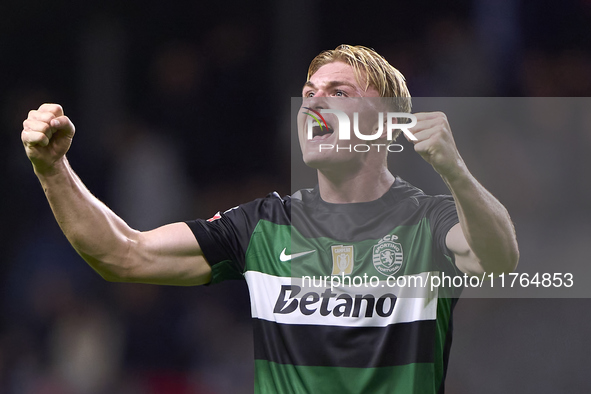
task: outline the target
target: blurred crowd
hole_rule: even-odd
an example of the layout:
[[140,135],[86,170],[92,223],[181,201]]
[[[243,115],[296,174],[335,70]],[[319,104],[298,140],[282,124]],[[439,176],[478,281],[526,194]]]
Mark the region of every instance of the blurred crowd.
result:
[[[217,212],[277,190],[282,195],[291,193],[291,161],[289,115],[290,98],[299,96],[308,63],[319,51],[345,43],[372,46],[404,74],[415,97],[459,97],[456,106],[477,102],[473,98],[506,97],[499,108],[517,106],[528,118],[527,128],[506,116],[487,113],[479,129],[463,128],[462,119],[449,119],[460,151],[475,176],[507,206],[516,224],[524,266],[558,270],[561,260],[589,262],[591,183],[586,175],[591,159],[591,75],[591,1],[583,0],[527,2],[523,0],[420,1],[404,4],[346,5],[338,1],[246,2],[84,2],[27,0],[0,4],[0,12],[7,17],[0,28],[0,95],[1,162],[0,247],[0,392],[13,394],[200,393],[252,393],[253,365],[248,293],[243,282],[193,288],[106,283],[74,253],[57,225],[20,144],[19,133],[28,111],[45,102],[59,102],[78,128],[68,159],[87,187],[133,227],[142,231],[171,222],[210,217]],[[449,384],[451,393],[537,392],[562,385],[560,376],[553,374],[552,383],[513,391],[496,380],[487,388],[478,387],[478,378],[462,379],[460,369],[476,358],[474,347],[460,343],[452,349]],[[467,300],[458,320],[472,325],[471,313],[480,314],[476,328],[492,339],[524,309],[502,316],[493,313],[507,305],[495,300]],[[393,172],[431,193],[446,193],[438,175],[409,155],[391,157]],[[536,326],[548,324],[535,335],[550,340],[561,327],[561,319],[546,319],[549,306],[520,300]],[[576,343],[567,341],[553,356],[573,365],[557,372],[571,383],[586,357]],[[553,301],[551,309],[570,317],[591,304]],[[538,102],[524,99],[535,97],[572,97]],[[588,319],[573,322],[581,331],[591,326]],[[493,380],[490,370],[483,369],[481,381]],[[498,364],[493,373],[513,377]],[[544,368],[541,356],[529,369]],[[494,314],[495,324],[486,324],[486,313]],[[522,320],[513,330],[529,330]],[[462,338],[476,338],[466,327]]]

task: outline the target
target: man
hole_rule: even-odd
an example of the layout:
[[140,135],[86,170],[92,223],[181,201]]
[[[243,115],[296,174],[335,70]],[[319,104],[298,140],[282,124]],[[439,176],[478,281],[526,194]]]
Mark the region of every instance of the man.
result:
[[[371,49],[344,45],[322,53],[313,60],[303,91],[303,108],[298,114],[298,131],[304,161],[318,171],[318,187],[281,198],[275,193],[204,220],[176,223],[146,232],[135,231],[98,200],[84,186],[69,165],[65,155],[74,135],[74,126],[58,104],[46,104],[30,112],[22,133],[24,146],[62,230],[79,254],[106,280],[178,285],[197,285],[243,276],[249,285],[255,336],[256,393],[350,392],[355,393],[442,393],[451,339],[451,314],[456,300],[438,296],[437,290],[421,287],[420,298],[390,286],[389,278],[511,272],[519,259],[514,229],[506,209],[472,177],[457,150],[444,113],[416,113],[417,125],[411,129],[415,149],[442,177],[454,197],[428,196],[390,173],[386,166],[387,149],[358,152],[352,150],[320,149],[320,144],[335,145],[339,143],[336,118],[323,111],[338,107],[343,111],[355,99],[364,100],[348,110],[356,110],[381,97],[402,97],[402,108],[409,112],[409,95],[402,75]],[[375,276],[382,286],[357,288],[351,285],[304,290],[303,277],[338,278]],[[385,142],[380,122],[360,115],[359,128]],[[325,128],[307,135],[307,113],[323,114]]]

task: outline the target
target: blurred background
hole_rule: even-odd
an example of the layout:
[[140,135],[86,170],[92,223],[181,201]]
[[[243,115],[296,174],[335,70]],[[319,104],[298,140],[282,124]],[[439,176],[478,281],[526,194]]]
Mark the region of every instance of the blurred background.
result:
[[[290,97],[299,96],[310,60],[321,51],[345,43],[372,46],[404,74],[414,97],[591,97],[591,0],[482,0],[390,2],[355,2],[324,0],[238,2],[130,1],[7,0],[0,3],[0,122],[2,171],[0,175],[0,392],[20,394],[187,393],[252,393],[253,371],[249,300],[245,284],[239,281],[208,287],[184,288],[106,283],[76,255],[57,226],[20,143],[20,132],[28,111],[45,102],[60,102],[78,130],[68,159],[90,190],[133,227],[144,230],[175,221],[204,217],[274,191],[290,194]],[[568,108],[549,108],[534,129],[513,129],[499,120],[498,126],[464,131],[450,120],[460,150],[473,174],[507,206],[517,226],[523,266],[539,264],[548,272],[560,272],[563,262],[589,265],[591,230],[591,154],[591,101],[583,98],[576,101],[578,122],[571,125]],[[448,393],[591,393],[587,370],[590,365],[591,299],[468,299],[459,301],[447,383]],[[393,172],[431,193],[442,192],[439,177],[407,154],[393,163]]]

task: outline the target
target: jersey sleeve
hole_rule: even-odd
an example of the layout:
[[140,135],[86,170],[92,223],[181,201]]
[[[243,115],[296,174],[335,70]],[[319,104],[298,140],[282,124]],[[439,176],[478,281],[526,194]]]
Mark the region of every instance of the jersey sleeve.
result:
[[435,245],[437,251],[450,259],[454,262],[454,255],[448,248],[446,244],[446,237],[450,229],[459,222],[458,216],[454,200],[451,196],[436,196],[434,199],[434,203],[428,214]]
[[234,207],[222,213],[218,213],[208,220],[199,219],[186,222],[194,234],[207,261],[212,268],[212,279],[210,283],[216,283],[230,279],[244,279],[243,274],[245,270],[245,256],[253,232],[259,220],[282,210],[283,200],[275,193],[271,193],[267,197]]
[[246,238],[248,233],[246,212],[239,206],[222,213],[218,213],[208,220],[199,219],[186,222],[193,232],[206,259],[212,268],[212,278],[211,283],[215,283],[230,279],[238,279],[242,276],[244,264],[244,249],[247,242]]

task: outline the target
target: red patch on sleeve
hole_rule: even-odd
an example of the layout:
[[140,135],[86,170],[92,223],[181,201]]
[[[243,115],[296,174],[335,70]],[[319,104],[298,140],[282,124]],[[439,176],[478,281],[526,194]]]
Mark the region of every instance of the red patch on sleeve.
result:
[[220,212],[219,212],[214,215],[214,216],[209,219],[207,219],[208,222],[212,222],[213,221],[221,218],[221,216]]

